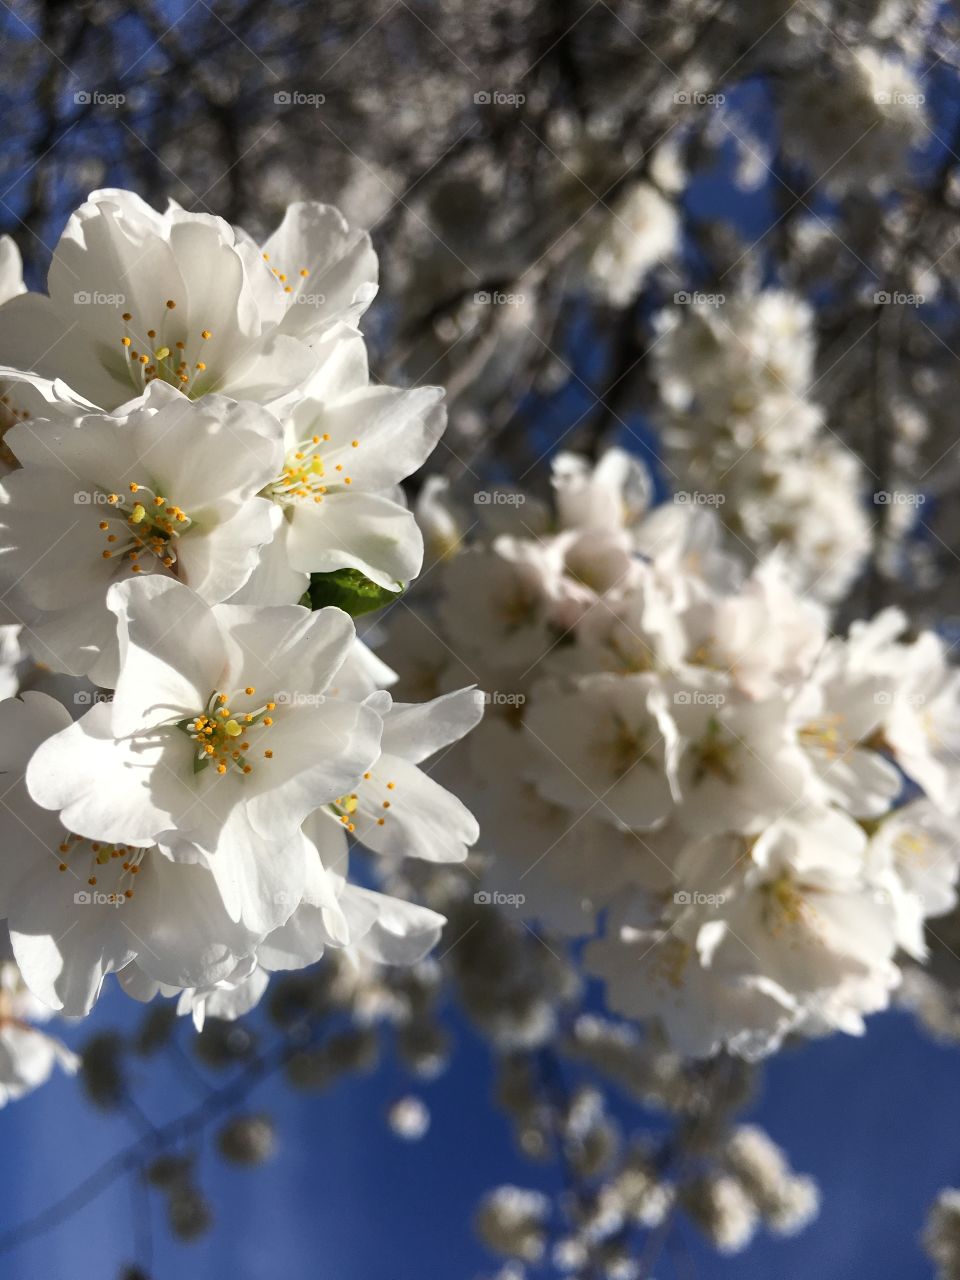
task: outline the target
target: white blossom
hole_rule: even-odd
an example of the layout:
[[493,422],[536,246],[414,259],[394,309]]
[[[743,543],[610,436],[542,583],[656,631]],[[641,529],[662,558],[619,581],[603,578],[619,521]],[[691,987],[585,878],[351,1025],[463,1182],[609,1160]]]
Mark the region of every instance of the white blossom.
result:
[[587,258],[584,270],[585,282],[591,293],[613,306],[622,307],[628,305],[638,293],[647,274],[659,264],[672,257],[678,248],[680,233],[679,221],[674,205],[649,183],[641,181],[626,185],[605,210],[605,215],[586,251]]
[[376,261],[367,236],[350,231],[339,212],[322,204],[291,204],[280,227],[259,248],[247,234],[213,215],[188,213],[173,201],[161,215],[129,191],[96,191],[71,217],[54,252],[47,280],[49,296],[24,292],[0,308],[0,335],[7,363],[40,377],[62,379],[73,391],[104,410],[114,410],[142,392],[151,381],[166,382],[193,398],[214,392],[266,404],[286,401],[317,365],[309,345],[337,321],[355,322],[375,294]]
[[400,500],[399,483],[419,467],[436,445],[446,423],[439,388],[400,389],[371,383],[363,337],[343,323],[333,327],[315,346],[320,365],[285,418],[283,433],[284,459],[262,491],[279,509],[275,531],[253,578],[237,599],[254,604],[296,603],[309,585],[309,574],[350,567],[390,590],[396,590],[419,573],[423,556],[422,539],[414,516]]
[[37,420],[20,423],[7,432],[6,441],[22,465],[0,484],[0,529],[4,540],[0,569],[31,624],[29,637],[36,656],[54,668],[112,686],[117,673],[116,621],[105,603],[109,585],[135,576],[174,575],[210,603],[226,600],[243,586],[257,565],[260,547],[273,537],[272,508],[257,492],[276,474],[282,458],[278,425],[257,407],[210,395],[195,405],[161,384],[154,384],[140,401],[114,415],[84,415],[72,426]]
[[93,706],[80,720],[42,743],[27,767],[29,793],[43,807],[59,811],[65,826],[77,836],[145,848],[157,843],[175,859],[205,862],[214,874],[229,915],[260,931],[283,922],[303,895],[307,861],[300,825],[314,810],[345,795],[377,758],[382,721],[371,707],[323,695],[355,639],[351,619],[335,608],[312,613],[297,606],[263,608],[206,604],[188,588],[170,579],[154,576],[113,585],[107,601],[119,620],[120,669],[113,701]]
[[926,115],[921,84],[914,70],[897,57],[868,46],[844,49],[840,55],[825,62],[826,75],[815,72],[790,77],[783,105],[785,135],[789,149],[810,168],[813,177],[840,191],[864,179],[884,191],[905,171],[910,149],[926,138]]

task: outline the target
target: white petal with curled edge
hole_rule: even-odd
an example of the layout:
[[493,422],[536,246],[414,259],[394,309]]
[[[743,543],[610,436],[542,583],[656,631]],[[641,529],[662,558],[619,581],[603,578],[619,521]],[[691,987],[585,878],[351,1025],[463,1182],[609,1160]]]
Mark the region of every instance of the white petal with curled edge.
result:
[[[341,899],[348,921],[362,932],[356,948],[373,959],[387,964],[408,965],[420,960],[435,946],[441,935],[446,918],[430,909],[396,898],[352,885],[346,885]],[[363,929],[373,911],[374,918],[369,928]]]
[[444,747],[459,740],[481,721],[485,705],[483,692],[474,688],[465,688],[441,696],[428,702],[415,704],[394,704],[389,716],[385,718],[382,750],[418,764]]

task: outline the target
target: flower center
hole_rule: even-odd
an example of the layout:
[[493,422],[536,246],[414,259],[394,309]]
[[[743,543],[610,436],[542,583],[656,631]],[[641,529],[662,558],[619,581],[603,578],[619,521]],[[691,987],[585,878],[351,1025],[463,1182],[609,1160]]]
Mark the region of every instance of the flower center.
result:
[[[360,801],[357,792],[351,792],[339,797],[328,805],[329,812],[351,833],[355,831],[356,825],[353,819],[360,805]],[[384,785],[390,796],[379,801],[379,806],[384,812],[376,818],[376,825],[381,826],[385,825],[387,818],[386,811],[391,809],[397,784],[393,781],[387,781]],[[374,775],[368,771],[362,775],[362,782],[370,782]],[[367,794],[368,809],[374,805],[374,800]]]
[[114,510],[109,517],[100,521],[99,526],[108,544],[101,554],[105,561],[117,557],[128,560],[134,573],[142,572],[144,566],[139,562],[142,555],[152,555],[169,569],[176,564],[176,540],[191,527],[192,522],[183,510],[146,485],[132,481],[128,486],[128,496],[113,492],[107,494],[106,502]]
[[727,736],[716,719],[710,718],[705,735],[690,747],[693,769],[693,780],[695,785],[699,785],[709,776],[716,777],[730,785],[736,784],[738,780],[736,764],[738,752],[738,745],[735,740]]
[[[287,273],[270,264],[270,253],[263,252],[262,257],[271,273],[281,286],[285,294],[290,295],[296,294],[301,286],[300,282],[305,281],[309,274],[308,268],[300,268],[297,274],[299,280],[290,285]],[[291,297],[290,302],[297,300]]]
[[542,610],[542,601],[536,593],[529,585],[519,582],[514,584],[511,590],[498,604],[499,618],[504,629],[509,635],[536,624]]
[[820,748],[832,759],[838,759],[852,749],[854,745],[844,736],[842,728],[844,717],[835,712],[810,722],[799,729],[798,736],[801,745],[810,748]]
[[[215,690],[211,695],[204,710],[191,719],[179,722],[177,726],[185,732],[196,745],[194,772],[198,773],[213,763],[218,774],[225,775],[231,768],[246,776],[254,770],[247,754],[251,749],[250,735],[257,730],[267,729],[275,723],[270,713],[276,709],[276,701],[268,701],[258,707],[242,711],[233,711],[229,704],[242,695],[252,697],[257,692],[254,686],[248,686],[230,695]],[[273,750],[265,749],[262,754],[267,761],[273,758]]]
[[642,726],[628,724],[620,715],[613,715],[613,735],[600,745],[606,748],[607,757],[614,777],[619,780],[628,775],[639,762],[651,765],[653,761],[645,759],[650,751],[652,743],[650,733]]
[[355,832],[355,824],[352,820],[360,802],[356,793],[348,793],[331,802],[328,807],[330,811],[349,832]]
[[[330,442],[330,433],[312,435],[299,442],[286,458],[282,473],[267,489],[268,495],[281,504],[290,504],[304,499],[320,504],[331,486],[352,485],[352,478],[344,473],[343,463],[336,463],[328,470],[322,456],[322,447]],[[350,446],[355,449],[359,447],[359,440],[352,440]]]
[[692,946],[678,938],[664,936],[656,947],[651,950],[651,964],[650,969],[652,980],[659,988],[667,987],[674,991],[678,991],[685,985],[685,972],[693,953]]
[[176,301],[168,298],[158,325],[139,332],[131,326],[136,323],[131,312],[123,312],[124,333],[120,340],[128,376],[138,392],[151,382],[158,379],[177,388],[193,398],[210,389],[210,379],[205,380],[202,388],[197,384],[207,370],[206,362],[199,358],[203,353],[204,344],[214,336],[208,328],[203,328],[198,334],[189,332],[172,316],[176,309]]
[[124,845],[90,840],[67,831],[58,848],[61,858],[57,869],[62,873],[71,870],[78,878],[85,880],[87,888],[81,888],[74,896],[75,902],[118,906],[134,896],[133,883],[141,868],[147,850]]
[[919,831],[913,832],[906,831],[899,834],[894,841],[894,848],[898,856],[902,859],[922,859],[926,857],[929,851],[931,843],[930,837],[925,833]]
[[762,886],[764,920],[771,934],[776,936],[788,927],[795,927],[812,923],[810,906],[807,899],[807,890],[785,871],[774,880]]

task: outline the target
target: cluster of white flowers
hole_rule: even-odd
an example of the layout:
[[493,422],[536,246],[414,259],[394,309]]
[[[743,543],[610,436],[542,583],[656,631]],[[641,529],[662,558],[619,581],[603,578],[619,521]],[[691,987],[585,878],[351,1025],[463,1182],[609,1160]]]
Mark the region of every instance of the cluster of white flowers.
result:
[[605,980],[609,1006],[628,1017],[660,1019],[680,1052],[708,1056],[722,1047],[749,1058],[768,1054],[790,1033],[860,1032],[864,1016],[885,1006],[898,980],[897,952],[924,959],[923,919],[951,909],[960,851],[951,827],[960,803],[960,674],[949,665],[947,647],[933,632],[909,637],[905,617],[893,609],[831,637],[824,607],[796,595],[776,554],[747,574],[723,548],[716,514],[701,505],[671,503],[647,511],[648,482],[640,464],[612,450],[595,467],[567,454],[555,462],[556,518],[551,524],[529,504],[515,503],[516,527],[451,559],[429,631],[413,620],[396,629],[394,658],[422,688],[428,675],[440,691],[470,674],[488,691],[489,715],[466,744],[472,801],[482,821],[487,897],[570,937],[595,935],[585,952],[587,969]]
[[662,312],[656,321],[659,339],[653,351],[655,373],[668,416],[664,429],[665,461],[680,483],[689,486],[689,499],[717,506],[729,530],[760,556],[777,547],[784,548],[793,585],[828,602],[842,597],[861,570],[871,545],[870,525],[862,505],[860,461],[826,430],[822,411],[810,396],[815,385],[813,311],[800,297],[782,290],[767,290],[726,300],[705,298]]
[[541,1193],[510,1186],[499,1186],[482,1200],[477,1217],[478,1232],[489,1249],[512,1260],[519,1280],[543,1262],[549,1247],[552,1264],[564,1274],[638,1277],[636,1238],[658,1228],[665,1231],[678,1212],[686,1215],[721,1253],[742,1252],[763,1229],[776,1236],[791,1236],[805,1227],[818,1210],[819,1193],[813,1178],[795,1173],[782,1149],[758,1126],[735,1124],[734,1112],[745,1104],[744,1087],[755,1069],[735,1059],[683,1063],[657,1045],[658,1037],[582,1014],[572,1029],[583,1059],[607,1081],[614,1081],[649,1108],[683,1116],[683,1124],[670,1136],[627,1134],[607,1106],[604,1093],[587,1084],[546,1100],[538,1087],[538,1070],[529,1059],[515,1056],[503,1060],[497,1098],[516,1126],[516,1140],[525,1154],[541,1160],[551,1148],[560,1150],[566,1174],[564,1190],[551,1201]]
[[911,150],[929,137],[922,80],[905,60],[870,46],[844,49],[816,71],[789,78],[782,105],[782,123],[787,150],[809,171],[812,177],[834,191],[843,192],[861,183],[885,192],[905,174]]
[[492,1251],[532,1263],[538,1263],[546,1252],[546,1225],[551,1206],[549,1200],[543,1193],[514,1186],[504,1185],[489,1193],[480,1206],[477,1216],[477,1229],[484,1242]]
[[592,295],[614,307],[625,307],[635,299],[650,271],[676,253],[680,240],[680,222],[675,206],[650,183],[641,181],[630,184],[611,203],[592,238],[588,237],[584,250],[586,259],[584,273],[586,285]]
[[369,241],[329,206],[296,203],[263,246],[218,218],[171,207],[159,215],[128,192],[100,191],[74,213],[52,258],[46,295],[23,291],[12,249],[4,249],[5,301],[0,310],[7,473],[0,488],[0,563],[5,603],[4,694],[11,694],[31,661],[62,677],[30,675],[1,705],[0,906],[24,983],[50,1009],[84,1016],[111,971],[135,999],[178,995],[180,1011],[234,1018],[257,1002],[272,971],[302,968],[333,947],[387,963],[414,963],[435,943],[444,921],[436,912],[350,882],[347,857],[355,841],[389,860],[461,861],[478,834],[473,816],[419,766],[465,733],[483,713],[480,695],[466,688],[425,705],[396,704],[386,689],[394,674],[361,643],[350,614],[317,598],[317,582],[391,596],[421,570],[422,538],[398,486],[431,452],[445,425],[439,389],[404,390],[372,383],[357,320],[376,292],[376,259]]

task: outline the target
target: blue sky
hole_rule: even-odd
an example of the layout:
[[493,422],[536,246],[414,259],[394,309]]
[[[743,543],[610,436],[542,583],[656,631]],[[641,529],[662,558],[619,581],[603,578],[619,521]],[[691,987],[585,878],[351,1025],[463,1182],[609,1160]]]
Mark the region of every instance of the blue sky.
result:
[[[340,1280],[472,1280],[495,1269],[469,1228],[473,1207],[486,1189],[505,1180],[552,1189],[555,1170],[528,1164],[516,1156],[506,1118],[490,1104],[493,1080],[487,1048],[462,1021],[450,1022],[456,1046],[448,1073],[420,1091],[430,1104],[434,1124],[421,1144],[406,1144],[389,1133],[383,1117],[390,1100],[410,1089],[409,1079],[389,1060],[370,1078],[352,1078],[320,1096],[298,1095],[277,1079],[260,1086],[251,1103],[277,1116],[281,1147],[272,1165],[249,1171],[224,1166],[207,1148],[199,1163],[217,1222],[203,1242],[189,1246],[170,1240],[157,1196],[151,1197],[156,1276],[215,1280],[272,1280],[282,1275]],[[932,1271],[916,1243],[926,1209],[941,1186],[960,1180],[960,1157],[949,1120],[955,1108],[958,1050],[932,1045],[903,1013],[875,1017],[866,1040],[837,1037],[784,1053],[769,1065],[761,1096],[749,1113],[786,1148],[797,1170],[816,1175],[825,1197],[820,1218],[804,1234],[787,1243],[762,1236],[745,1254],[723,1260],[702,1245],[691,1228],[678,1227],[677,1257],[658,1269],[659,1280],[771,1280],[874,1280],[878,1276],[928,1280]],[[77,1083],[61,1078],[0,1114],[0,1143],[8,1155],[0,1170],[0,1231],[46,1207],[135,1136],[128,1122],[77,1104]],[[18,1280],[105,1280],[134,1256],[135,1232],[144,1226],[145,1202],[121,1179],[75,1216],[0,1261],[0,1275]],[[147,1061],[135,1076],[135,1093],[144,1111],[156,1122],[191,1106],[197,1098],[168,1065]],[[132,1025],[136,1011],[114,991],[94,1014],[91,1026]]]

